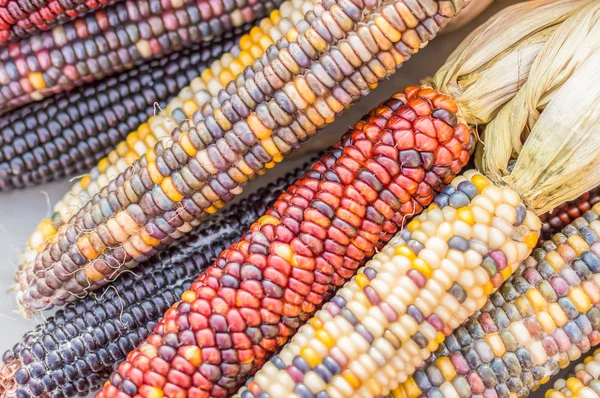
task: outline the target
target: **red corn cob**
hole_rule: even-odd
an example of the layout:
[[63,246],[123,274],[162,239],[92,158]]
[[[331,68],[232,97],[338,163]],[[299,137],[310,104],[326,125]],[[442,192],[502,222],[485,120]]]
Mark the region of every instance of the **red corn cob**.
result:
[[135,396],[150,397],[224,397],[232,393],[273,354],[277,351],[322,302],[330,297],[376,249],[382,246],[408,220],[432,202],[437,193],[466,165],[475,141],[467,126],[457,122],[455,103],[432,89],[409,87],[381,105],[360,121],[307,173],[281,196],[267,214],[254,223],[243,239],[223,252],[213,265],[182,295],[181,300],[168,310],[149,338],[122,363],[98,396],[106,398]]

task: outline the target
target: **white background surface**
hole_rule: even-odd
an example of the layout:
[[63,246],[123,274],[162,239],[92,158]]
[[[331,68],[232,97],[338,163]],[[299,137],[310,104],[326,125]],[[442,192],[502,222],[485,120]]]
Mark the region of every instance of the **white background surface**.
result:
[[[17,266],[17,256],[23,248],[28,236],[39,222],[49,213],[45,193],[49,196],[50,203],[54,204],[68,189],[71,185],[70,181],[62,180],[46,185],[8,193],[0,193],[0,355],[18,341],[24,333],[36,325],[42,318],[26,320],[14,312],[14,293],[7,291],[14,282],[13,276]],[[483,22],[496,11],[515,1],[511,0],[501,0],[495,3],[480,17],[463,29],[437,38],[399,70],[389,81],[384,82],[365,99],[356,105],[309,143],[311,148],[324,148],[338,139],[347,129],[351,125],[370,109],[407,85],[419,84],[420,80],[433,74],[462,39],[475,27]],[[288,162],[300,164],[302,160],[297,158],[285,162],[278,168],[272,170],[249,188],[248,192],[268,182],[292,167]],[[543,393],[535,393],[533,397],[543,397]]]

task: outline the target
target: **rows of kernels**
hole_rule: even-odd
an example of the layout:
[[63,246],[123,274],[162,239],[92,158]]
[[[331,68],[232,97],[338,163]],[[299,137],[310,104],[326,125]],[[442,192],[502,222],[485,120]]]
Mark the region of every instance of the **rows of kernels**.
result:
[[240,238],[243,231],[247,229],[253,220],[262,215],[278,196],[307,169],[307,165],[290,173],[264,188],[205,223],[192,233],[153,259],[136,269],[135,275],[129,273],[103,288],[93,295],[68,305],[25,336],[23,340],[6,353],[3,359],[5,363],[15,362],[19,363],[13,379],[17,386],[6,398],[38,397],[45,393],[54,396],[80,396],[98,389],[114,368],[121,361],[148,336],[162,315],[190,286],[197,275],[210,265],[223,249]]
[[582,363],[577,364],[574,369],[567,378],[561,378],[554,383],[553,387],[545,392],[545,398],[573,398],[577,397],[584,398],[596,398],[600,397],[600,349],[597,349],[593,354],[585,358]]
[[[232,393],[293,335],[304,320],[311,316],[319,305],[333,295],[335,289],[353,276],[355,270],[407,220],[431,202],[437,193],[466,163],[474,144],[473,135],[446,110],[430,110],[430,116],[422,116],[419,121],[429,120],[440,128],[435,132],[420,124],[418,129],[403,118],[415,113],[413,108],[439,96],[434,90],[413,87],[387,101],[360,122],[301,179],[276,201],[272,209],[255,223],[241,241],[231,246],[217,260],[192,286],[189,296],[181,299],[191,304],[190,311],[182,310],[179,303],[170,309],[146,341],[153,349],[135,351],[110,379],[100,396],[113,397],[121,392],[131,396],[153,387],[167,395],[183,394],[220,397]],[[187,376],[179,375],[157,384],[142,381],[133,375],[139,371],[147,372],[139,364],[148,361],[164,363],[167,370],[176,366],[175,359],[165,354],[176,335],[182,337],[193,331],[196,339],[188,344],[200,348],[202,361],[189,364]],[[454,120],[447,131],[434,115]],[[452,154],[449,148],[460,149]]]
[[238,45],[211,65],[209,73],[203,73],[197,77],[159,114],[149,119],[147,123],[141,124],[137,131],[130,133],[125,141],[119,145],[81,180],[75,183],[72,189],[54,206],[51,221],[47,219],[40,223],[28,241],[28,250],[22,255],[22,262],[26,263],[34,260],[38,250],[56,233],[56,228],[65,223],[92,197],[109,183],[115,177],[137,160],[162,137],[169,136],[176,122],[190,116],[192,111],[198,109],[212,96],[205,89],[225,82],[230,76],[230,71],[237,71],[240,66],[245,67],[262,54],[268,45],[272,44],[277,37],[286,34],[291,25],[287,21],[295,24],[303,14],[313,8],[314,0],[302,1],[294,0],[284,2],[279,10],[273,11],[269,17],[265,18],[247,34],[241,37]]
[[76,175],[89,170],[126,136],[133,145],[130,133],[155,112],[156,106],[163,106],[207,67],[208,63],[232,47],[241,32],[250,28],[245,26],[216,39],[213,43],[186,50],[155,60],[123,73],[98,82],[94,82],[71,91],[19,109],[1,118],[0,139],[0,190],[7,190],[49,181],[59,177]]
[[28,0],[8,0],[1,3],[0,8],[0,45],[13,41],[31,36],[45,30],[82,16],[100,8],[108,7],[118,0],[88,1],[83,2],[70,0],[65,1],[53,0],[40,2]]
[[534,214],[526,210],[518,195],[508,187],[498,188],[480,174],[472,171],[454,179],[451,185],[445,188],[430,207],[410,223],[349,282],[299,332],[277,356],[257,374],[240,397],[282,397],[294,393],[301,397],[316,396],[331,397],[377,396],[387,394],[410,376],[418,366],[436,350],[440,342],[485,304],[489,294],[498,288],[533,248],[539,235],[540,221]]
[[291,16],[298,19],[299,10],[312,9],[314,0],[301,1],[295,0],[282,3],[280,10],[274,10],[269,17],[264,18],[259,25],[251,29],[250,33],[243,36],[238,44],[197,77],[161,112],[150,119],[127,137],[126,141],[92,170],[89,176],[75,185],[62,201],[58,202],[53,211],[60,213],[60,224],[65,223],[92,197],[111,181],[151,148],[163,137],[169,137],[178,124],[189,117],[207,101],[211,99],[211,94],[215,86],[219,89],[236,75],[230,76],[232,69],[237,72],[250,65],[253,60],[261,56],[269,45],[273,43],[278,34],[284,34],[286,28],[281,21]]
[[89,82],[129,68],[153,58],[171,53],[213,38],[265,15],[279,4],[270,1],[246,0],[231,2],[200,0],[166,2],[158,0],[125,0],[29,38],[23,39],[0,49],[0,113]]
[[[68,225],[62,227],[55,242],[49,244],[28,268],[42,273],[58,264],[62,254],[71,251],[65,260],[84,266],[92,261],[106,268],[107,261],[127,262],[134,258],[143,258],[171,233],[179,236],[241,192],[245,183],[266,168],[272,167],[304,140],[329,123],[348,105],[396,70],[405,58],[426,44],[460,9],[462,3],[454,5],[448,1],[425,0],[423,5],[408,4],[398,1],[381,6],[383,12],[397,16],[394,22],[403,33],[395,36],[378,12],[368,14],[363,22],[355,24],[342,8],[334,4],[331,8],[336,16],[346,15],[347,29],[357,28],[331,47],[315,29],[309,28],[297,36],[297,41],[282,49],[259,71],[245,79],[245,85],[236,89],[242,95],[233,94],[203,120],[196,123],[187,122],[177,141],[165,146],[160,142],[139,161],[115,179],[80,211]],[[131,228],[115,230],[104,239],[96,239],[92,251],[89,234],[106,231],[110,222],[115,223],[117,218],[130,220]],[[313,19],[312,24],[335,22],[330,11],[318,12],[322,15]],[[311,62],[308,69],[298,67],[310,60],[307,54],[320,56],[321,62]],[[249,111],[257,103],[250,97],[262,91],[274,94],[256,96],[259,101],[255,113]],[[32,310],[32,300],[20,297],[20,304]],[[344,1],[350,15],[355,15],[356,7]],[[175,221],[167,215],[176,207],[179,215]],[[141,205],[144,211],[133,214],[128,212]],[[425,102],[420,110],[426,113],[432,108]],[[319,79],[334,85],[328,88]],[[344,56],[357,64],[354,68]],[[226,114],[237,122],[231,124]],[[111,195],[118,198],[109,204]],[[382,29],[388,33],[390,40],[382,33]],[[282,81],[276,71],[286,77]],[[244,105],[242,98],[253,105]],[[289,83],[281,90],[284,80]],[[303,96],[313,104],[308,105]]]
[[568,224],[580,217],[584,213],[591,209],[596,203],[600,202],[600,188],[595,188],[576,199],[563,204],[547,214],[539,216],[543,223],[542,230],[542,237],[540,243],[547,239],[550,239],[554,233],[558,232]]
[[524,397],[536,390],[553,376],[600,342],[600,205],[596,204],[593,208],[537,249],[524,261],[511,279],[492,295],[479,314],[471,319],[444,340],[436,352],[405,382],[392,393],[393,397],[468,397],[472,396],[497,397]]

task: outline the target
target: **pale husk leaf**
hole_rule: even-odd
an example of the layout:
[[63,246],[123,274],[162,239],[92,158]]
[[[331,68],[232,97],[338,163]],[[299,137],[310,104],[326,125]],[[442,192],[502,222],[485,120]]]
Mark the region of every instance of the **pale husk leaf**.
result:
[[[549,211],[564,202],[575,198],[600,184],[600,72],[600,47],[594,47],[600,40],[600,25],[595,28],[592,16],[600,13],[589,9],[589,18],[581,18],[576,22],[581,26],[588,24],[589,36],[578,44],[579,51],[573,51],[570,58],[562,58],[571,38],[575,39],[577,35],[548,47],[540,56],[544,61],[534,63],[529,79],[517,95],[486,128],[484,135],[484,149],[481,161],[483,170],[492,180],[501,181],[515,189],[531,209],[539,214]],[[517,138],[519,132],[524,132],[525,144],[518,148],[519,155],[512,171],[507,174],[508,160],[513,150],[510,139],[506,142],[498,141],[499,136]],[[540,114],[536,103],[545,103],[544,111]],[[503,161],[497,161],[499,153]]]
[[458,104],[460,117],[469,124],[476,125],[488,123],[495,115],[500,107],[512,98],[527,78],[531,65],[537,54],[559,24],[575,11],[595,0],[531,0],[504,9],[474,31],[462,42],[436,74],[433,79],[433,86],[452,97]]
[[[580,9],[561,24],[547,40],[532,65],[528,79],[513,99],[501,109],[495,118],[486,126],[483,150],[476,156],[476,164],[482,171],[493,176],[506,175],[509,160],[521,151],[522,143],[528,131],[532,130],[543,108],[551,101],[563,84],[596,52],[600,50],[600,1],[595,1]],[[576,105],[572,104],[575,110]]]

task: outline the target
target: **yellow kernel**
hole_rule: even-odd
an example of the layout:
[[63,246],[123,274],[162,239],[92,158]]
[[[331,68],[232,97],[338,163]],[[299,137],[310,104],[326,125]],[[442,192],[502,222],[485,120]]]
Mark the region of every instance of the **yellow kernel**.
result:
[[295,28],[291,28],[286,34],[286,38],[290,43],[298,41],[297,40],[297,38],[299,34],[297,30]]
[[532,288],[527,291],[526,296],[533,308],[538,312],[544,311],[548,308],[548,304],[546,300],[540,292],[540,291],[534,288]]
[[254,26],[250,31],[249,33],[252,39],[253,44],[254,43],[257,43],[264,34],[264,33],[260,27],[256,26]]
[[436,364],[439,369],[444,377],[445,380],[450,381],[451,381],[456,377],[457,373],[455,368],[451,361],[448,357],[440,357],[436,362]]
[[218,79],[220,84],[224,87],[231,81],[236,78],[234,73],[229,69],[231,68],[224,68],[220,71]]
[[164,178],[164,177],[160,172],[157,167],[155,162],[148,162],[147,167],[149,175],[152,181],[156,184],[160,184]]
[[170,176],[165,178],[164,179],[161,183],[161,186],[162,190],[168,198],[175,202],[179,202],[183,199],[183,195],[179,192],[175,186],[171,177]]
[[46,83],[43,77],[43,76],[42,72],[33,72],[29,74],[29,80],[34,88],[37,90],[40,90],[46,88]]
[[273,40],[268,36],[264,35],[266,36],[261,37],[261,38],[258,43],[265,52],[269,47],[270,45],[274,44]]
[[104,279],[104,275],[97,270],[92,264],[90,264],[84,268],[84,273],[87,278],[92,282],[98,282]]
[[156,154],[152,146],[147,151],[145,155],[146,159],[148,163],[153,162],[154,162],[156,158]]
[[511,276],[513,271],[511,266],[509,264],[504,270],[500,271],[500,275],[501,274],[504,281],[505,281]]
[[90,175],[86,175],[80,180],[80,184],[83,189],[87,189],[92,181],[92,179]]
[[275,166],[275,162],[273,161],[266,163],[265,166],[266,169],[270,169],[274,167]]
[[407,396],[407,398],[417,398],[421,396],[422,392],[421,390],[412,376],[410,376],[403,385],[404,390]]
[[531,249],[532,249],[536,246],[539,239],[539,235],[537,232],[533,231],[524,238],[524,243]]
[[300,356],[306,360],[311,367],[314,367],[321,363],[321,359],[319,355],[310,347],[304,346],[300,351]]
[[144,139],[150,134],[152,133],[152,132],[148,123],[144,123],[139,125],[137,131],[139,139],[143,140]]
[[567,242],[572,248],[576,253],[579,257],[583,252],[591,250],[590,249],[590,247],[580,235],[575,235],[575,234],[568,237]]
[[456,212],[457,219],[464,222],[469,225],[472,226],[475,224],[475,220],[471,210],[469,207],[461,207],[463,208],[459,208]]
[[217,212],[218,209],[214,206],[211,206],[203,210],[205,211],[205,212],[209,214],[213,214]]
[[276,217],[269,215],[264,215],[256,222],[258,222],[258,226],[261,227],[264,225],[278,225],[281,221]]
[[202,363],[202,356],[200,348],[192,345],[187,345],[189,346],[184,346],[179,349],[179,351],[184,358],[194,367],[199,367]]
[[186,117],[191,118],[195,112],[199,109],[199,107],[197,103],[193,98],[190,98],[183,102],[182,109],[183,111],[186,116]]
[[369,279],[362,273],[356,274],[355,281],[361,289],[362,289],[368,285],[369,285]]
[[130,165],[132,164],[139,159],[139,156],[133,151],[129,151],[124,157],[128,165]]
[[202,72],[200,76],[205,83],[208,84],[214,77],[214,75],[211,69],[209,67]]
[[294,253],[291,247],[287,244],[282,243],[275,246],[275,254],[277,255],[288,262],[291,263],[293,258]]
[[399,245],[395,250],[395,255],[400,255],[407,258],[412,261],[417,258],[413,250],[407,245]]
[[108,168],[110,165],[108,158],[104,157],[106,158],[103,158],[99,161],[97,166],[100,173],[105,173]]
[[147,393],[147,398],[162,398],[164,397],[164,393],[163,390],[158,387],[149,387],[147,390],[146,395]]
[[349,369],[345,369],[341,374],[344,378],[354,389],[358,389],[360,387],[361,383],[360,379]]
[[423,260],[420,258],[415,258],[412,263],[412,268],[421,273],[426,279],[430,279],[432,274],[432,270],[430,266]]
[[484,176],[480,174],[477,174],[472,177],[471,182],[474,184],[480,194],[483,190],[483,189],[487,187],[490,183],[489,179]]
[[594,357],[595,355],[594,356],[590,356],[586,357],[583,361],[584,364],[587,364],[595,359]]
[[263,50],[259,45],[255,44],[253,44],[249,50],[253,57],[254,58],[258,58],[262,55],[264,51]]
[[50,219],[45,219],[38,225],[37,230],[40,231],[44,239],[46,239],[56,233],[56,229],[52,223]]
[[315,317],[314,317],[310,319],[309,324],[316,330],[317,330],[323,327],[323,323],[319,318]]
[[488,281],[483,287],[484,294],[487,295],[491,295],[495,290],[495,289],[492,282],[490,281]]
[[238,59],[233,60],[229,66],[229,68],[234,76],[234,79],[237,74],[242,73],[245,66],[238,56]]
[[78,248],[83,255],[88,259],[91,260],[96,259],[99,255],[99,254],[94,248],[90,240],[89,236],[85,235],[81,237],[80,237],[77,243]]
[[248,116],[248,125],[258,139],[262,140],[270,137],[273,131],[267,127],[263,124],[255,113],[253,113]]
[[569,292],[568,296],[571,300],[579,312],[587,312],[591,307],[591,303],[588,296],[584,292],[581,287],[575,287]]
[[191,303],[195,301],[197,297],[196,292],[192,290],[187,290],[182,294],[181,299],[182,301],[187,303]]
[[136,130],[133,132],[129,133],[126,138],[127,146],[128,144],[129,148],[133,148],[135,145],[139,140],[139,136]]
[[576,394],[580,389],[584,387],[583,383],[578,379],[575,377],[571,377],[567,379],[566,383],[566,387],[571,391]]
[[501,337],[496,333],[490,333],[486,335],[485,339],[492,350],[497,357],[502,357],[506,352],[506,348],[503,342]]
[[407,224],[406,228],[411,232],[413,232],[419,228],[421,224],[420,220],[416,219],[413,219],[412,221]]
[[159,244],[160,240],[150,235],[144,227],[140,231],[140,237],[142,241],[146,244],[150,246],[155,246]]
[[281,19],[282,18],[281,15],[280,11],[277,9],[275,10],[273,10],[270,15],[270,18],[274,25],[277,25]]
[[195,156],[197,154],[197,150],[196,149],[193,145],[190,140],[189,135],[186,131],[179,136],[179,140],[178,141],[183,150],[191,157]]
[[251,47],[253,43],[251,38],[249,34],[245,34],[240,38],[239,45],[240,49],[246,51],[244,50],[248,50]]
[[254,59],[253,55],[247,50],[243,50],[238,56],[239,60],[243,66],[244,67],[251,65]]
[[544,258],[544,260],[548,262],[557,272],[565,266],[565,262],[563,258],[555,251],[550,251],[552,252],[548,252]]
[[333,338],[331,336],[328,332],[323,329],[318,329],[315,335],[315,336],[318,340],[322,342],[327,348],[331,348],[336,345],[336,340]]

